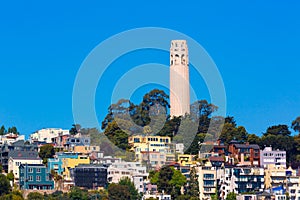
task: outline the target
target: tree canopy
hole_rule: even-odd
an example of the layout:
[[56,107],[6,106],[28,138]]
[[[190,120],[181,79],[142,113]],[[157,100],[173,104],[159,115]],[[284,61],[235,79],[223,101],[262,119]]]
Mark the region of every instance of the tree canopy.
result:
[[48,158],[53,158],[54,154],[55,156],[55,151],[54,147],[50,144],[47,144],[43,145],[40,149],[39,153],[39,157],[42,159],[44,164],[48,164],[47,163]]

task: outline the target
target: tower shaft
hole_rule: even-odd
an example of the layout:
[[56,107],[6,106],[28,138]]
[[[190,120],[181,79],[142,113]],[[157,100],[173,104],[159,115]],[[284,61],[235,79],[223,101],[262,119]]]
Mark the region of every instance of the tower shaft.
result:
[[171,108],[170,109],[170,113],[171,117],[178,116],[183,116],[190,113],[190,92],[189,87],[190,89],[189,82],[189,64],[188,51],[187,44],[185,40],[171,40],[170,57],[170,104]]

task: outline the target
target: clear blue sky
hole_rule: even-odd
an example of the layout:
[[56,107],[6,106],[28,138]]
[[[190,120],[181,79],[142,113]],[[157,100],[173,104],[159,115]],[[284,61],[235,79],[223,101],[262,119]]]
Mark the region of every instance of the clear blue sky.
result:
[[[268,126],[278,124],[290,124],[300,113],[300,1],[260,1],[192,1],[188,2],[182,1],[87,1],[5,1],[0,3],[0,123],[9,126],[17,126],[21,134],[29,134],[36,130],[46,127],[60,127],[69,129],[73,122],[72,113],[72,90],[76,74],[83,60],[93,48],[108,37],[128,29],[150,26],[170,28],[186,34],[198,41],[207,51],[216,63],[223,78],[227,95],[227,107],[228,115],[234,116],[238,124],[245,126],[250,133],[261,134]],[[115,62],[108,73],[102,87],[97,89],[96,104],[97,114],[100,122],[105,115],[110,102],[108,98],[102,96],[110,96],[113,83],[108,77],[116,75],[115,80],[121,75],[119,69],[129,69],[133,67],[132,63],[136,62],[140,64],[153,61],[168,64],[168,53],[156,51],[148,54],[137,52]],[[152,86],[143,88],[135,93],[135,100],[140,100],[142,94]],[[191,75],[191,81],[200,82],[201,77]],[[202,98],[208,98],[205,90]],[[204,87],[199,83],[200,90]]]

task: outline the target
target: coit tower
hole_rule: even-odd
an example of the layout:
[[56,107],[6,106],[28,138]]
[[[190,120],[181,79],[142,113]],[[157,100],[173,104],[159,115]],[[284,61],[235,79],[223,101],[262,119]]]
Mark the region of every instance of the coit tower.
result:
[[187,42],[184,40],[172,40],[170,50],[170,107],[171,105],[170,112],[170,117],[179,116],[183,116],[190,113],[190,102],[189,79],[189,62]]

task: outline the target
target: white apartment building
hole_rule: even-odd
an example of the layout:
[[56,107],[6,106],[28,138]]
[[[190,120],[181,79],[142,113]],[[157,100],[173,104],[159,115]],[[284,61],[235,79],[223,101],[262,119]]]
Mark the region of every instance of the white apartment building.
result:
[[0,145],[5,144],[6,144],[6,143],[10,145],[11,144],[15,142],[20,140],[24,140],[25,142],[25,135],[19,135],[11,133],[9,133],[5,135],[1,135],[0,138]]
[[278,150],[272,150],[272,147],[265,147],[263,151],[262,149],[260,152],[260,163],[261,167],[267,168],[268,165],[273,165],[286,167],[286,151],[281,150],[283,151],[276,149]]
[[47,129],[42,129],[37,131],[34,133],[30,135],[30,141],[33,142],[39,142],[52,143],[52,139],[58,137],[60,135],[69,135],[69,130],[64,130],[60,128],[45,128]]
[[127,177],[131,179],[134,183],[136,188],[139,192],[143,192],[144,188],[143,181],[148,177],[148,173],[146,171],[146,167],[141,164],[142,163],[136,162],[122,162],[118,163],[112,163],[108,168],[108,182],[111,183],[118,183],[122,178]]

